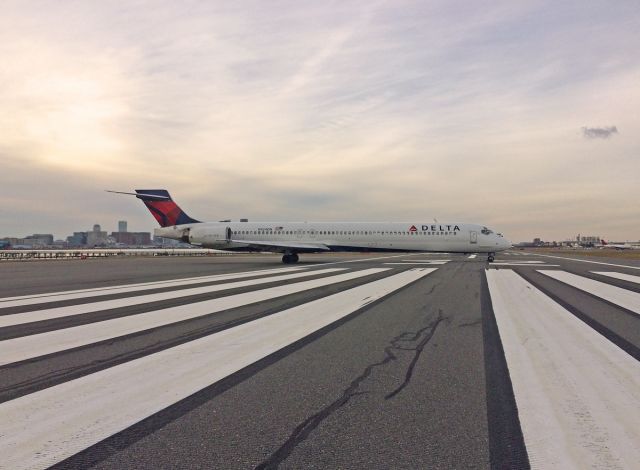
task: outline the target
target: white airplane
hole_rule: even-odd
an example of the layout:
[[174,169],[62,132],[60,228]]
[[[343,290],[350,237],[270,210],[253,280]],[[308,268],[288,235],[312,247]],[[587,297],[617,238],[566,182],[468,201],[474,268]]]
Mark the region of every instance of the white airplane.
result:
[[299,260],[298,253],[355,251],[398,252],[411,252],[487,253],[489,262],[494,261],[495,253],[509,249],[512,245],[503,235],[481,225],[463,223],[417,222],[252,222],[242,221],[200,222],[188,216],[172,199],[167,190],[135,190],[135,193],[116,191],[107,192],[133,195],[142,200],[161,226],[153,232],[158,236],[179,240],[201,247],[233,251],[266,251],[283,253],[282,261],[286,264],[295,263]]
[[601,243],[600,248],[605,248],[603,249],[609,248],[617,250],[639,249],[640,249],[640,245],[630,244],[631,243],[617,244],[613,244],[608,242],[604,240],[601,240]]

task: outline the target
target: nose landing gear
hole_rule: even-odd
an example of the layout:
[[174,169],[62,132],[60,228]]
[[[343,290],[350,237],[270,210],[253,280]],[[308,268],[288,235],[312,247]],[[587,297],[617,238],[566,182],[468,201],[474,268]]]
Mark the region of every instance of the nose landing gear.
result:
[[282,258],[282,262],[285,264],[293,264],[298,262],[299,258],[297,254],[295,253],[286,253],[288,254],[284,254]]
[[489,253],[488,254],[488,262],[493,262],[495,259],[495,253],[491,252]]

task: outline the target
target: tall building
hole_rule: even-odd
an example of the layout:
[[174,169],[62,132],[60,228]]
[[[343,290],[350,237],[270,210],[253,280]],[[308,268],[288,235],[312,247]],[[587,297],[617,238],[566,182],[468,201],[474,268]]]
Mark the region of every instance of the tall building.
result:
[[71,246],[82,246],[87,244],[87,232],[74,232],[73,235],[67,237],[67,243]]
[[110,234],[116,243],[128,246],[140,246],[151,245],[151,234],[148,232],[114,232]]
[[582,236],[580,240],[581,244],[584,246],[590,247],[595,246],[600,244],[600,236],[596,236],[590,235],[592,236]]
[[101,231],[101,227],[98,223],[93,226],[93,230],[87,233],[87,237],[86,244],[91,247],[102,246],[106,245],[107,241],[107,231]]
[[35,234],[25,237],[26,240],[30,240],[32,245],[37,246],[48,246],[53,245],[54,238],[52,234]]
[[122,233],[127,232],[127,221],[122,220],[124,221],[118,221],[118,232]]

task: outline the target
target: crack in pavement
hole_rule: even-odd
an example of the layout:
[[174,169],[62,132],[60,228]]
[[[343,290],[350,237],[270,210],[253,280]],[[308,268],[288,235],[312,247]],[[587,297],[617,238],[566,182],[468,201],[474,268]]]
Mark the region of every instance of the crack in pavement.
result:
[[[371,392],[358,390],[362,383],[370,376],[374,369],[398,359],[393,351],[413,351],[414,355],[407,369],[403,382],[395,389],[384,397],[387,400],[394,398],[410,383],[416,365],[424,349],[432,338],[439,324],[446,318],[440,308],[437,317],[427,325],[414,332],[404,332],[394,337],[384,349],[385,354],[382,360],[368,365],[359,376],[355,378],[336,400],[305,420],[296,427],[286,441],[272,454],[255,468],[258,470],[278,468],[281,463],[288,458],[299,444],[305,441],[308,437],[319,425],[336,411],[346,404],[354,397],[370,393]],[[420,339],[419,343],[414,347],[401,346],[401,343],[416,341]]]
[[[420,329],[407,339],[401,337],[412,334],[408,332],[402,334],[392,340],[390,347],[385,348],[385,352],[392,355],[391,349],[396,349],[415,352],[414,356],[411,361],[405,375],[405,379],[402,384],[393,391],[385,396],[385,400],[389,400],[401,392],[409,383],[413,375],[414,369],[424,349],[435,333],[437,327],[445,318],[441,309],[439,309],[438,314],[435,320],[426,326]],[[401,341],[417,341],[424,333],[424,336],[415,348],[403,348],[395,346],[394,342]]]
[[464,327],[477,326],[481,325],[482,319],[483,318],[479,318],[479,319],[469,322],[465,323],[461,323],[457,326],[460,328]]

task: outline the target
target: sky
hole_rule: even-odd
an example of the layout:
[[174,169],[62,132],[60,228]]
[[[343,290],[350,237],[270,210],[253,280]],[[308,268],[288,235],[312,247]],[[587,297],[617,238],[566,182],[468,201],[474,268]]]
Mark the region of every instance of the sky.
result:
[[4,0],[0,26],[0,237],[52,232],[59,238],[101,223],[103,230],[117,231],[117,220],[127,220],[131,231],[152,231],[156,222],[137,199],[103,192],[107,189],[122,190],[166,188],[189,215],[200,220],[236,219],[345,221],[478,222],[499,230],[512,240],[565,240],[582,233],[619,241],[640,239],[640,11],[637,0],[601,1],[323,1],[54,1]]

